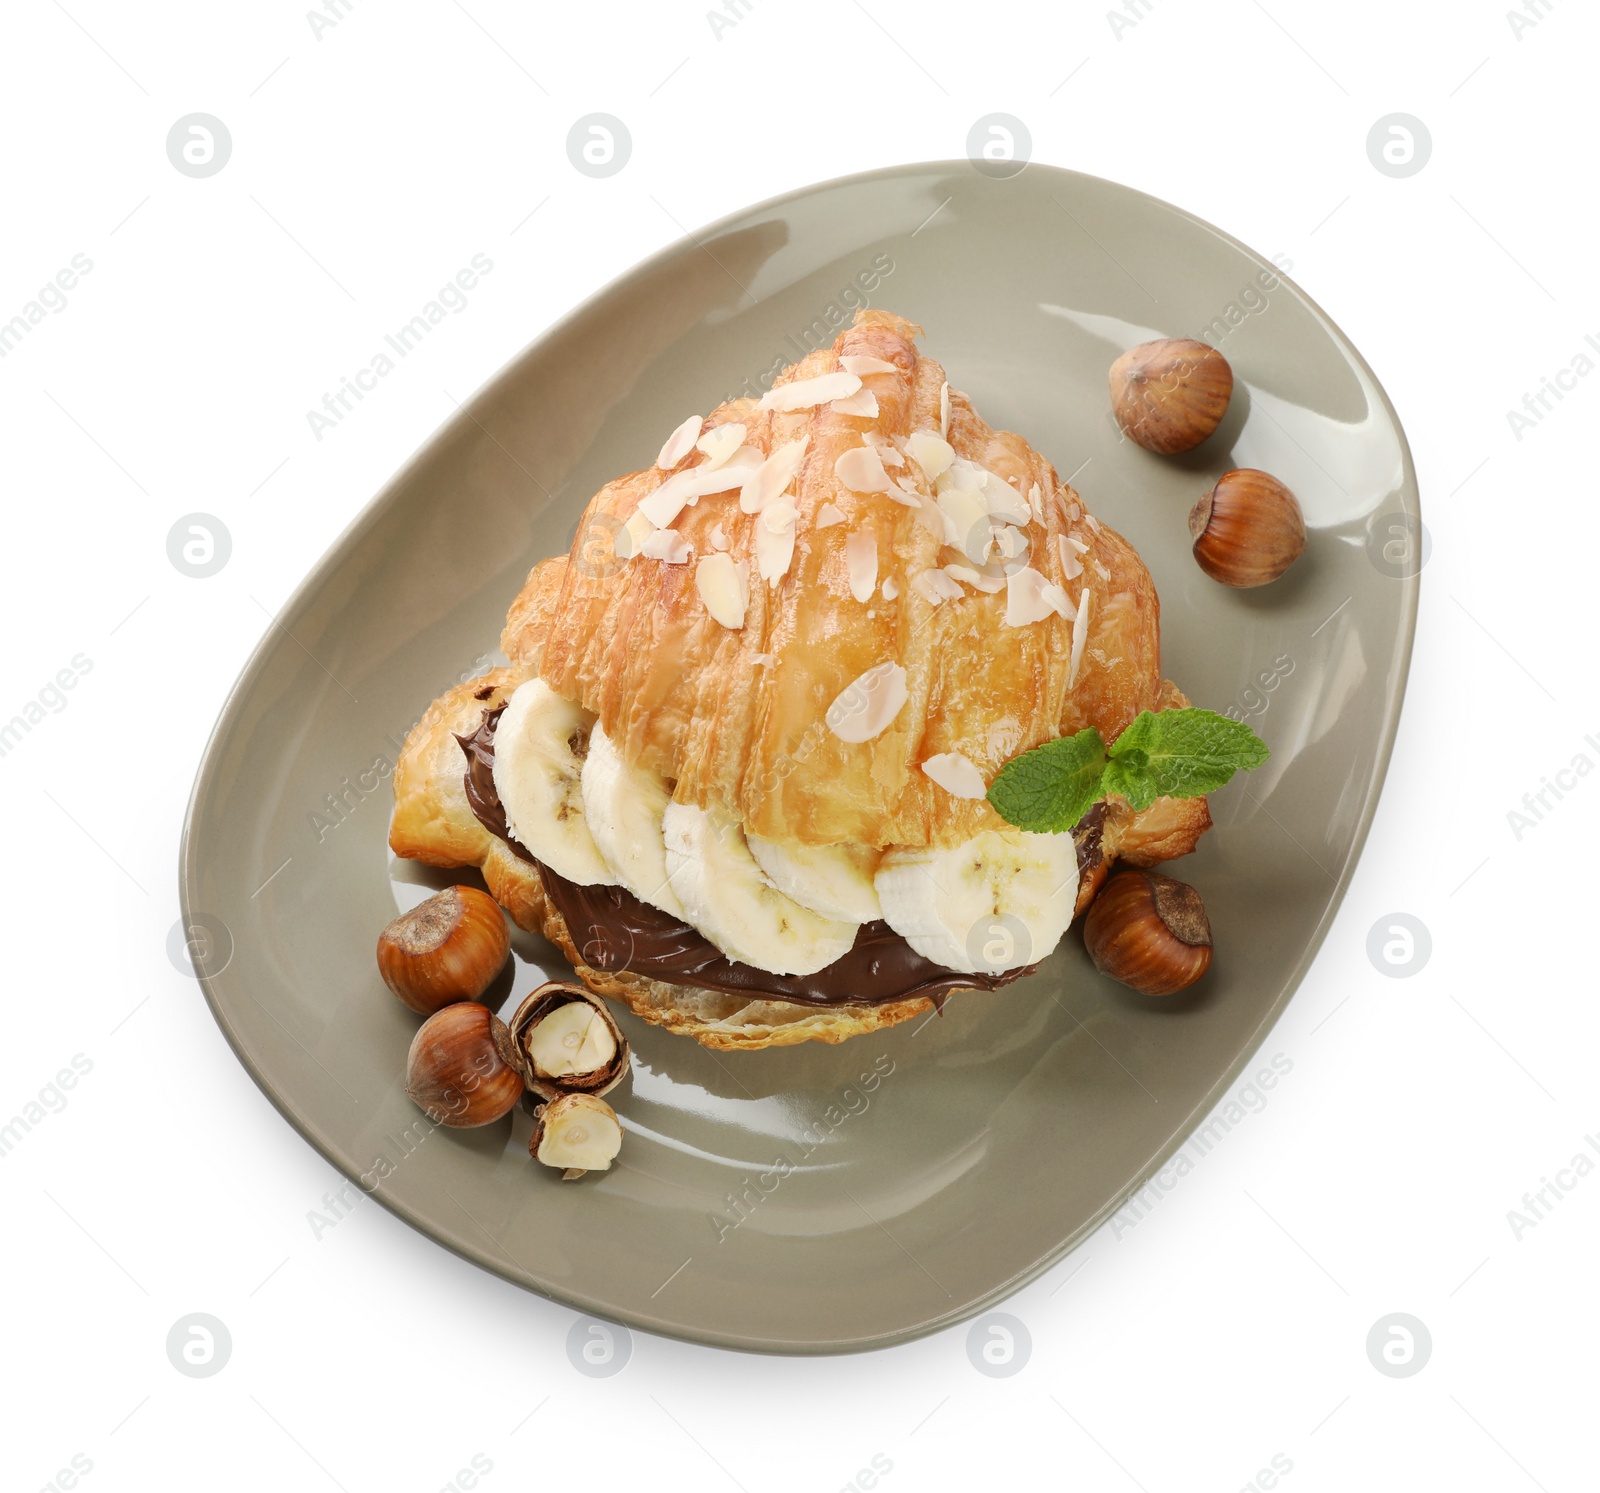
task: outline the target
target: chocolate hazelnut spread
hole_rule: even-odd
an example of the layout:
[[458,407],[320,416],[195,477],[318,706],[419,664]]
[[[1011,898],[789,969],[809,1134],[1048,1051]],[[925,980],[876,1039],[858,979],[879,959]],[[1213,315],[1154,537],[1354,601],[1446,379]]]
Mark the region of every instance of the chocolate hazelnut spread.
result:
[[[512,836],[493,779],[494,735],[504,705],[486,711],[477,732],[457,739],[467,757],[466,796],[481,824],[537,868],[547,893],[560,912],[584,964],[609,973],[626,969],[642,976],[758,999],[769,999],[813,1006],[875,1005],[927,997],[939,1005],[952,992],[969,989],[993,990],[1033,972],[1037,965],[1026,965],[994,975],[957,973],[922,957],[882,920],[861,924],[852,950],[822,970],[807,976],[778,975],[730,960],[693,927],[617,886],[579,886],[542,865]],[[1081,872],[1100,859],[1100,806],[1095,807],[1075,834]]]

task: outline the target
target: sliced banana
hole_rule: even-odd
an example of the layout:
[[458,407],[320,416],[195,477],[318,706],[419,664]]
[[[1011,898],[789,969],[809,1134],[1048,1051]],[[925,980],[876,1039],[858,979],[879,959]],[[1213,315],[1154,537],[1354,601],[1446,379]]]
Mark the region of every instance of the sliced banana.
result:
[[661,823],[671,797],[664,778],[649,769],[627,763],[597,721],[590,732],[588,752],[581,769],[582,802],[590,834],[620,884],[642,900],[678,918],[684,918],[684,909],[669,883]]
[[747,836],[748,849],[773,888],[824,917],[857,924],[881,919],[882,914],[873,878],[882,853],[873,847],[851,845],[817,846]]
[[874,879],[884,918],[920,955],[957,972],[994,974],[1040,960],[1053,951],[1073,918],[1078,876],[1076,849],[1070,834],[1039,834],[1014,831],[989,831],[949,849],[895,848],[885,852]]
[[855,942],[857,924],[825,918],[775,889],[761,872],[737,818],[674,802],[667,807],[662,821],[665,852],[672,888],[684,908],[686,919],[729,958],[775,974],[800,975],[815,973],[846,954]]
[[555,693],[542,679],[532,679],[517,687],[496,726],[493,777],[512,835],[540,861],[565,878],[579,885],[612,885],[617,879],[591,836],[582,800],[581,773],[594,715]]

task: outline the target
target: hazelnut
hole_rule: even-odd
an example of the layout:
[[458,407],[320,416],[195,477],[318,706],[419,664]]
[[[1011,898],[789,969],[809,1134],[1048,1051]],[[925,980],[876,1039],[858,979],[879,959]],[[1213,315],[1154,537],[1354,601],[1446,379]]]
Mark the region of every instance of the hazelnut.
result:
[[589,1094],[564,1094],[544,1105],[538,1113],[529,1149],[534,1159],[544,1165],[563,1170],[563,1180],[575,1180],[591,1170],[607,1170],[622,1146],[623,1131],[616,1114],[604,1100]]
[[1280,577],[1305,550],[1307,538],[1301,507],[1291,491],[1279,480],[1257,469],[1239,469],[1224,474],[1210,491],[1197,501],[1188,518],[1195,560],[1212,579],[1233,587],[1244,588],[1266,584]]
[[504,966],[510,950],[510,938],[501,909],[492,897],[469,886],[453,886],[440,892],[390,922],[380,934],[377,947],[378,969],[387,986],[409,1009],[426,1016],[456,1002],[477,1000]]
[[508,1023],[514,1055],[529,1090],[528,1105],[537,1108],[532,1096],[550,1101],[569,1091],[603,1095],[619,1084],[629,1068],[630,1050],[624,1034],[603,1002],[579,984],[549,981],[523,999]]
[[1201,977],[1210,965],[1212,953],[1211,932],[1201,896],[1191,885],[1146,870],[1123,870],[1110,877],[1089,911],[1084,930],[1087,951],[1100,972],[1146,995],[1166,995],[1185,989]]
[[1190,339],[1162,339],[1138,345],[1114,361],[1109,376],[1112,407],[1121,429],[1130,438],[1153,453],[1171,455],[1185,452],[1200,444],[1216,430],[1228,408],[1233,386],[1233,371],[1224,356],[1206,344]]
[[492,1123],[508,1113],[523,1093],[524,1083],[513,1058],[508,1029],[485,1005],[463,1001],[441,1009],[424,1022],[413,1039],[408,1056],[406,1093],[434,1121],[455,1128],[470,1128]]

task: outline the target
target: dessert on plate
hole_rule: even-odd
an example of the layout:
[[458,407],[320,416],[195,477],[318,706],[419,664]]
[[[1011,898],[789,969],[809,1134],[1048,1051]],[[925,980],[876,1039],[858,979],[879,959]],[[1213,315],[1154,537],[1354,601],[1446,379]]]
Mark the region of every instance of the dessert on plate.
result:
[[1029,833],[1002,819],[985,794],[1002,767],[1023,752],[1092,727],[1109,743],[1139,716],[1189,704],[1160,671],[1159,599],[1139,557],[1019,434],[992,429],[916,343],[917,326],[875,309],[784,372],[762,399],[734,399],[670,432],[653,466],[612,480],[589,503],[570,553],[540,561],[511,606],[501,644],[509,663],[440,696],[411,733],[396,769],[392,850],[439,867],[474,867],[517,924],[556,943],[589,989],[713,1048],[744,1049],[845,1037],[905,1022],[961,990],[994,989],[1023,976],[1051,953],[1118,860],[1142,868],[1191,851],[1210,823],[1205,797],[1156,797],[1141,808],[1112,792],[1065,833]]

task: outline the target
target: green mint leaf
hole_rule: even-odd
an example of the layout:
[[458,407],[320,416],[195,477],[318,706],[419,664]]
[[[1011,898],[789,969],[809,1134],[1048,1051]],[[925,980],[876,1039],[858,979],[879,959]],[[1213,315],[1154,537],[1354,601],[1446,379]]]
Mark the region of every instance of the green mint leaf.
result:
[[1025,830],[1042,833],[1070,831],[1104,793],[1100,780],[1107,763],[1104,744],[1098,732],[1090,726],[1070,737],[1060,737],[1007,761],[989,787],[987,798],[998,814],[1009,823]]
[[1110,748],[1104,792],[1123,794],[1137,810],[1147,807],[1157,797],[1194,798],[1222,788],[1238,770],[1251,770],[1265,763],[1270,751],[1247,724],[1204,709],[1191,707],[1139,714]]

